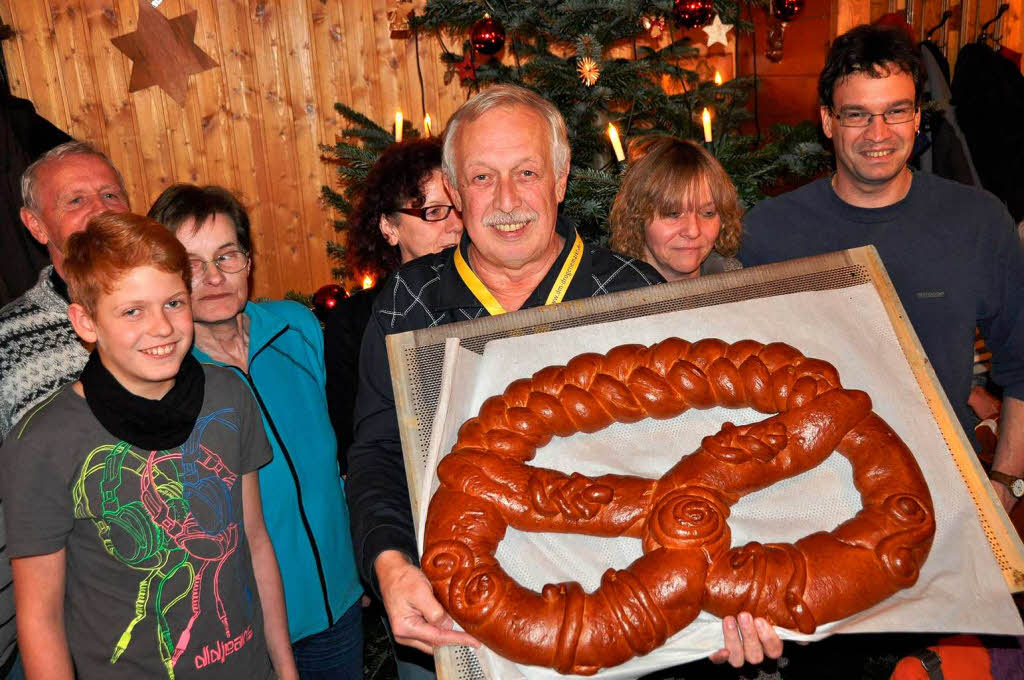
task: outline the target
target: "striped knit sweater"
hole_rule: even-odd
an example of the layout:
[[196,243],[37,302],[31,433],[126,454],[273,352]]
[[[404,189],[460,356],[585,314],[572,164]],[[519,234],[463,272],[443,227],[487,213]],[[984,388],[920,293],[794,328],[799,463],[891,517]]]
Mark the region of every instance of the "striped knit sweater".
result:
[[[35,286],[0,310],[0,439],[4,439],[29,408],[56,389],[77,379],[89,355],[79,341],[67,317],[68,302],[57,292],[51,279],[52,265],[43,269]],[[0,668],[7,660],[15,647],[14,603],[10,569],[6,553],[6,539],[3,521],[3,506],[0,498]]]

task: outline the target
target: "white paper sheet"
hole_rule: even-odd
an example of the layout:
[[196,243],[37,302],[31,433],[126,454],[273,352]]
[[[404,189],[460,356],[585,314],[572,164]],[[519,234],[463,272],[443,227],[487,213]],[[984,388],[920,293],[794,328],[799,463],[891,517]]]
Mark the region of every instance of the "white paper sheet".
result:
[[[457,362],[458,389],[447,402],[444,428],[434,429],[439,457],[450,450],[461,422],[476,414],[485,398],[502,392],[509,382],[587,351],[602,353],[623,343],[652,344],[674,335],[691,341],[714,336],[731,343],[748,337],[762,342],[786,341],[808,356],[827,360],[838,368],[844,387],[864,390],[873,398],[874,410],[895,429],[915,454],[931,490],[937,522],[936,540],[916,585],[859,614],[822,627],[810,638],[779,628],[784,639],[813,639],[837,632],[878,632],[899,631],[1022,634],[1021,622],[977,518],[976,511],[910,369],[873,286],[865,285],[837,290],[806,292],[493,341],[479,361]],[[751,410],[714,409],[688,412],[672,420],[613,425],[597,433],[554,440],[540,450],[532,465],[588,475],[612,473],[658,477],[726,421],[743,424],[766,417]],[[735,547],[751,540],[791,542],[817,530],[828,531],[856,514],[861,505],[847,460],[836,453],[816,469],[739,500],[729,520]],[[508,573],[523,585],[538,590],[546,583],[576,580],[592,592],[606,568],[625,568],[642,553],[636,539],[606,539],[577,535],[529,534],[510,529],[496,554]],[[634,678],[647,672],[704,657],[722,645],[721,620],[704,613],[660,649],[594,676],[607,679]],[[515,665],[484,649],[481,664],[490,677],[542,679],[561,677],[552,670]],[[436,487],[436,462],[430,462],[431,493]]]

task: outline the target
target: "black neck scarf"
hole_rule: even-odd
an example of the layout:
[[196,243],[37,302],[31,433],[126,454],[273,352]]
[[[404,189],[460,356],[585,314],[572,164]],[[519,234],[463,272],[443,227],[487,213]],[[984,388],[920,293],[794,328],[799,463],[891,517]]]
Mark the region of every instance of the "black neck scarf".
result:
[[191,353],[186,354],[171,389],[160,400],[151,400],[134,394],[121,385],[102,363],[98,352],[93,350],[80,377],[88,406],[101,425],[120,439],[144,450],[171,450],[184,443],[193,430],[204,400],[205,376],[201,366]]

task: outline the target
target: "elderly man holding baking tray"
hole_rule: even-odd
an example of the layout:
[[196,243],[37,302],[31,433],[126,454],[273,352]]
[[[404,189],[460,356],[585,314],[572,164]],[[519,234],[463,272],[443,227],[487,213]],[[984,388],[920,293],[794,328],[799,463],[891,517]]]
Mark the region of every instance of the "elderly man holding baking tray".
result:
[[[570,222],[557,214],[568,180],[570,153],[565,124],[554,105],[526,89],[497,85],[468,100],[453,116],[444,135],[443,164],[444,180],[455,209],[460,211],[466,229],[459,245],[405,264],[388,282],[376,302],[361,348],[359,391],[355,415],[355,440],[349,451],[348,490],[355,550],[361,574],[382,598],[397,642],[428,652],[443,645],[478,644],[472,637],[456,630],[417,564],[417,550],[385,341],[386,335],[656,284],[663,280],[651,266],[632,258],[584,243]],[[726,645],[711,658],[738,665],[780,655],[782,643],[770,626],[745,614],[724,622]]]

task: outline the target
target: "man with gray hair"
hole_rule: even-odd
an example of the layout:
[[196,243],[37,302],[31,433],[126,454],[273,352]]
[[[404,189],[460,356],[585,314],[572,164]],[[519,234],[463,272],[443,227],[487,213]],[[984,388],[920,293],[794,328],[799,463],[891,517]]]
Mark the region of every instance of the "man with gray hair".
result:
[[386,283],[377,300],[361,346],[359,389],[355,412],[355,440],[349,451],[348,495],[356,556],[362,576],[382,598],[397,642],[426,651],[448,644],[476,644],[469,635],[451,630],[453,624],[433,595],[429,582],[416,565],[418,557],[385,342],[386,335],[661,283],[661,278],[649,264],[583,242],[573,225],[557,212],[567,187],[570,153],[565,125],[556,107],[529,90],[505,85],[486,89],[463,105],[449,122],[444,136],[443,165],[446,188],[455,207],[461,212],[465,230],[460,245],[408,262]]
[[[91,216],[107,211],[126,212],[129,208],[122,178],[105,155],[87,143],[72,141],[53,148],[30,165],[21,176],[22,205],[20,219],[35,239],[46,246],[53,264],[41,270],[37,284],[0,310],[0,440],[5,439],[12,428],[30,408],[56,389],[77,379],[89,356],[67,318],[68,298],[67,287],[62,277],[63,245],[71,234],[83,230]],[[14,606],[9,564],[5,553],[0,552],[0,669],[7,665],[15,644]],[[0,504],[0,546],[6,546],[2,512]]]
[[[354,417],[355,439],[349,450],[347,490],[356,559],[362,576],[383,600],[396,641],[429,653],[437,646],[478,643],[470,635],[452,630],[452,620],[434,596],[429,582],[417,565],[418,556],[385,341],[386,335],[656,284],[664,281],[652,266],[621,254],[584,243],[569,220],[558,215],[558,205],[565,196],[569,171],[570,149],[563,117],[551,103],[527,89],[503,84],[483,91],[465,103],[450,120],[444,134],[442,165],[446,189],[465,226],[459,245],[410,261],[390,278],[377,298],[361,347],[359,387]],[[745,613],[723,620],[724,646],[709,658],[737,666],[779,656],[783,644],[768,622]],[[403,665],[400,653],[399,674],[403,679],[424,676]]]

